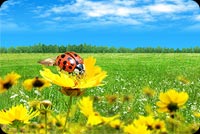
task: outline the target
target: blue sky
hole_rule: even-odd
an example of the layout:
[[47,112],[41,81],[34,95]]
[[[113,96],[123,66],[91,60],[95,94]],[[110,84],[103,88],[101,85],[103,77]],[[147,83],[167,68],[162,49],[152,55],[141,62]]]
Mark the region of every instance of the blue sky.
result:
[[163,47],[178,48],[200,46],[200,7],[192,0],[8,0],[0,7],[0,31],[1,29],[0,43],[1,47],[18,46],[24,46],[33,45],[39,43],[64,45],[85,43],[93,45],[124,47],[132,48],[139,47],[155,47],[159,46]]

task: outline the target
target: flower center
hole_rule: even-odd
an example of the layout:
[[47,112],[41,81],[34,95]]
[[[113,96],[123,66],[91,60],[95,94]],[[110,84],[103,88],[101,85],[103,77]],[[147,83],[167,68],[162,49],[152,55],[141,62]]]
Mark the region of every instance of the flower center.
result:
[[45,84],[43,82],[36,77],[36,79],[33,83],[33,87],[41,87]]
[[62,125],[61,122],[56,122],[56,126],[59,127],[63,126]]
[[179,108],[177,104],[178,103],[170,103],[167,107],[170,112],[174,112]]
[[153,130],[153,127],[151,125],[147,125],[147,130]]
[[160,124],[156,124],[155,127],[155,129],[161,129],[161,125]]
[[11,87],[12,87],[12,83],[10,81],[8,82],[4,84],[3,83],[3,88],[8,89]]
[[118,130],[120,130],[120,125],[115,125],[115,127],[114,128]]
[[74,88],[74,89],[66,87],[63,87],[61,91],[61,93],[62,93],[68,96],[79,96],[83,94],[85,92],[83,91],[82,91],[78,88]]

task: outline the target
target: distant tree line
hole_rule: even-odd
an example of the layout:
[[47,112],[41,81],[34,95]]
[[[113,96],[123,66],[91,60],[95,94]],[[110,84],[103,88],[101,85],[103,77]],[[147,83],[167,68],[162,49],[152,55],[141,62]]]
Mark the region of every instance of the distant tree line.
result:
[[114,47],[102,46],[98,46],[85,44],[75,45],[47,45],[39,43],[32,46],[21,46],[5,48],[6,47],[0,47],[0,53],[62,53],[68,51],[74,51],[78,53],[200,53],[200,47],[196,46],[197,47],[187,48],[181,48],[183,49],[177,48],[178,49],[171,48],[155,47],[139,47],[131,49],[131,48],[120,47],[118,48]]

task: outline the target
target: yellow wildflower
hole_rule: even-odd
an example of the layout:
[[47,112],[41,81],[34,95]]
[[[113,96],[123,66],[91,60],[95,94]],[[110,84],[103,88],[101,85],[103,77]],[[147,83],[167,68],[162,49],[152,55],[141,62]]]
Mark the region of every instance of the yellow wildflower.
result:
[[41,78],[36,77],[32,79],[28,79],[23,82],[23,86],[28,90],[30,91],[30,90],[34,88],[38,88],[40,90],[44,89],[43,88],[51,86],[51,83],[48,81],[42,78]]
[[156,119],[153,124],[153,126],[154,130],[164,132],[166,132],[165,122],[158,119]]
[[[72,75],[62,71],[61,73],[59,70],[58,74],[53,73],[50,69],[44,68],[44,70],[42,71],[40,71],[40,73],[46,80],[50,81],[50,82],[62,87],[63,88],[62,93],[65,93],[63,94],[71,96],[74,95],[80,95],[83,89],[99,86],[103,85],[101,84],[102,80],[106,77],[106,72],[101,70],[102,69],[98,66],[95,66],[96,60],[96,59],[90,57],[84,60],[85,69],[85,73],[82,75]],[[74,90],[77,93],[73,93]],[[69,90],[69,94],[68,92]]]
[[150,132],[151,131],[147,130],[147,126],[143,125],[135,126],[132,124],[128,125],[124,127],[124,132],[127,134],[150,134]]
[[195,112],[192,114],[196,117],[200,118],[200,112]]
[[122,128],[124,124],[120,119],[116,119],[111,121],[110,121],[109,125],[113,128],[117,129],[118,130]]
[[1,112],[0,110],[0,124],[12,124],[16,121],[19,121],[20,123],[27,124],[29,123],[29,120],[39,115],[39,112],[37,111],[32,112],[32,110],[28,111],[21,103],[20,105],[14,106],[8,110],[6,111],[2,110]]
[[177,80],[178,80],[184,84],[190,84],[190,81],[186,78],[184,76],[180,75],[181,76],[177,76]]
[[151,97],[155,94],[155,91],[149,87],[145,87],[144,89],[143,87],[143,91],[146,96]]
[[187,93],[185,92],[180,92],[180,93],[174,90],[175,89],[172,89],[168,90],[168,91],[164,93],[160,93],[159,100],[161,101],[157,102],[157,106],[159,107],[159,111],[162,112],[167,112],[171,113],[174,112],[180,108],[185,104],[189,97]]
[[94,111],[93,106],[93,100],[89,97],[83,97],[80,101],[78,105],[81,111],[81,113],[82,113],[88,118],[87,125],[93,126],[96,125],[102,124],[106,124],[110,123],[110,122],[120,116],[118,115],[117,115],[110,117],[105,117],[101,116],[98,112]]
[[15,84],[17,83],[17,81],[21,76],[18,74],[14,72],[12,72],[8,74],[5,76],[5,79],[2,79],[0,76],[0,93],[2,93],[6,91],[10,88]]
[[103,123],[103,120],[100,114],[96,112],[92,113],[92,114],[88,116],[87,124],[85,125],[92,126],[98,125]]
[[90,114],[91,116],[94,112],[93,107],[93,100],[89,97],[83,97],[79,102],[79,104],[78,105],[81,111],[81,113],[83,113],[87,118]]
[[60,114],[58,115],[57,115],[54,117],[50,118],[50,122],[55,126],[60,129],[63,129],[63,127],[65,123],[65,116],[64,116]]
[[153,116],[146,116],[148,117],[143,116],[139,116],[139,119],[135,120],[133,121],[135,122],[133,122],[135,126],[142,126],[140,125],[144,126],[143,125],[147,126],[148,131],[149,130],[153,130],[153,125],[155,120],[154,120]]
[[79,104],[78,105],[81,111],[81,113],[82,113],[88,118],[87,125],[92,125],[90,126],[101,124],[103,121],[101,117],[98,113],[94,111],[93,106],[93,100],[89,97],[83,97],[79,102]]

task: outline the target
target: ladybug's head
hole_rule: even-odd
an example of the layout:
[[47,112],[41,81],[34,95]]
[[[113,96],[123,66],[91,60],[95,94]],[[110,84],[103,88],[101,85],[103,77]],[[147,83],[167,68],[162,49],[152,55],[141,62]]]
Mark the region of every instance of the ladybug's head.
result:
[[85,68],[84,64],[77,64],[74,70],[74,71],[76,74],[80,74],[81,75],[85,73]]

